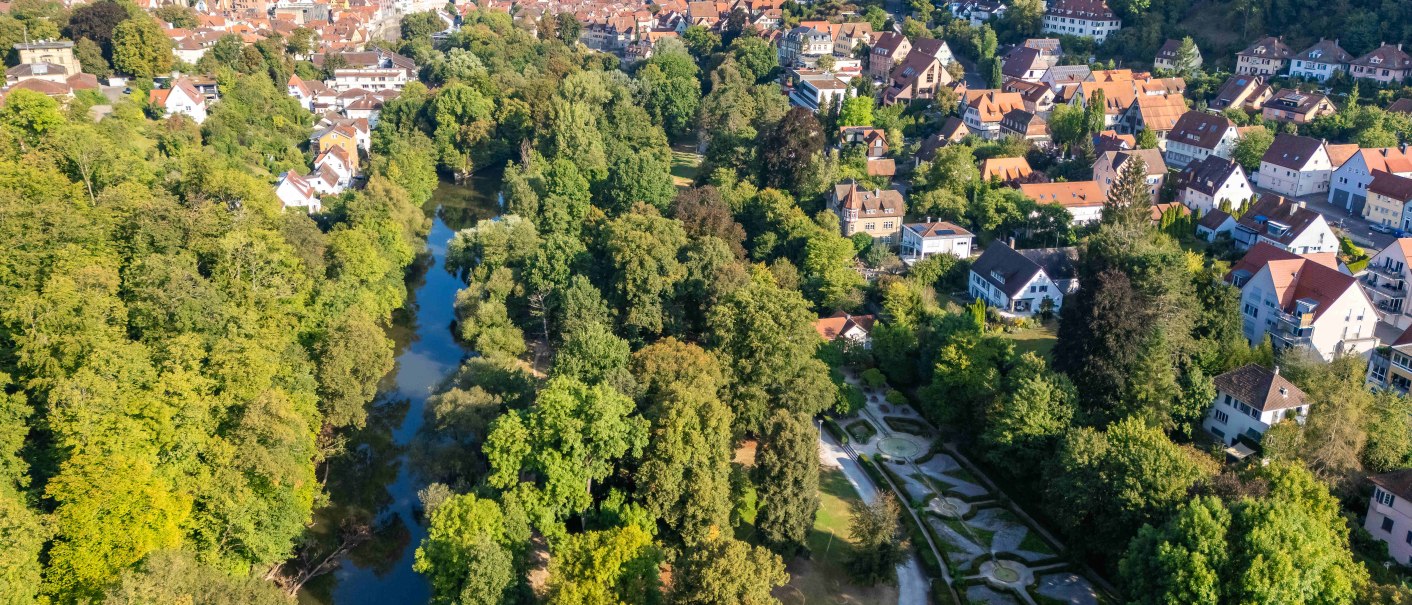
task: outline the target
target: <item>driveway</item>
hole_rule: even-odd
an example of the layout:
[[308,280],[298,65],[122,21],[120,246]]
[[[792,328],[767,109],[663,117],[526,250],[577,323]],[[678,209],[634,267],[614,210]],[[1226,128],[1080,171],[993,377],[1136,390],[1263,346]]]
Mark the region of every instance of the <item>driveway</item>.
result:
[[1367,249],[1372,256],[1396,240],[1393,235],[1374,232],[1369,227],[1369,223],[1360,216],[1352,214],[1342,207],[1327,202],[1327,194],[1313,194],[1291,199],[1305,203],[1308,208],[1322,214],[1337,234],[1347,236],[1357,244]]
[[[822,466],[840,469],[853,487],[864,501],[871,502],[877,498],[878,492],[868,475],[854,459],[846,453],[838,443],[826,431],[820,431],[819,451]],[[906,561],[896,567],[897,575],[899,605],[928,605],[928,583],[916,555],[912,553]]]

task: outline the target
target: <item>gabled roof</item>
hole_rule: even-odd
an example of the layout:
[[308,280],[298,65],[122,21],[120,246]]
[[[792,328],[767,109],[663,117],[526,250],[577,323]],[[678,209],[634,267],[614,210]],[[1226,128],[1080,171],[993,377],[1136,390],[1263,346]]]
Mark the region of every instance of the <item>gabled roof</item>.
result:
[[1217,389],[1263,412],[1296,408],[1305,405],[1305,393],[1278,373],[1278,367],[1273,371],[1252,363],[1217,376],[1213,380]]
[[1396,100],[1389,105],[1386,109],[1387,111],[1392,112],[1405,113],[1412,114],[1412,98],[1408,98],[1404,97]]
[[1350,65],[1355,65],[1380,69],[1401,70],[1412,68],[1412,57],[1402,50],[1402,45],[1398,44],[1394,46],[1383,43],[1380,47],[1362,56],[1350,61]]
[[1165,59],[1169,61],[1175,61],[1178,55],[1182,42],[1181,40],[1173,39],[1167,39],[1159,49],[1155,56],[1158,59]]
[[1403,177],[1381,170],[1374,170],[1372,174],[1372,179],[1367,189],[1370,194],[1376,193],[1404,203],[1412,200],[1412,178]]
[[900,216],[905,214],[905,203],[900,192],[894,189],[875,189],[871,190],[859,187],[856,181],[851,179],[835,185],[834,192],[834,198],[842,208],[867,212],[871,211],[876,213],[880,216]]
[[972,266],[972,271],[1004,293],[1009,298],[1015,298],[1031,280],[1042,271],[1052,281],[1072,279],[1076,276],[1074,265],[1077,259],[1077,249],[1072,247],[1039,249],[1018,251],[1003,242],[996,241],[984,250]]
[[1118,18],[1103,0],[1052,0],[1046,7],[1046,14],[1058,17],[1086,20],[1114,20]]
[[1405,173],[1412,172],[1412,157],[1407,154],[1399,148],[1372,148],[1360,149],[1356,155],[1361,157],[1368,171],[1383,171],[1393,173]]
[[984,123],[998,122],[1010,111],[1016,109],[1024,109],[1024,99],[1019,93],[1009,93],[996,90],[984,90],[982,91],[969,91],[967,95],[968,99],[967,106],[976,110],[979,120]]
[[1029,177],[1033,172],[1025,157],[1007,157],[1003,158],[989,158],[983,161],[980,166],[981,179],[989,180],[993,177],[1003,181],[1017,181]]
[[1039,203],[1049,203],[1058,204],[1067,208],[1100,206],[1104,203],[1105,197],[1097,181],[1073,181],[1071,182],[1045,183],[1029,183],[1020,185],[1019,189],[1023,194]]
[[1150,177],[1167,175],[1167,170],[1160,151],[1156,149],[1131,149],[1133,150],[1107,151],[1100,155],[1096,163],[1107,163],[1115,173],[1120,173],[1124,165],[1131,159],[1136,157],[1142,159],[1146,167],[1146,176]]
[[1234,126],[1233,122],[1224,116],[1207,112],[1192,110],[1185,113],[1176,121],[1167,137],[1169,144],[1175,142],[1208,150],[1215,150],[1226,135]]
[[1042,56],[1039,50],[1022,46],[1017,46],[1008,52],[1002,59],[1002,74],[1007,77],[1018,79],[1025,77],[1028,71],[1043,68],[1048,61]]
[[[1224,278],[1226,282],[1231,282],[1233,277],[1242,276],[1247,279],[1252,276],[1267,264],[1274,261],[1295,260],[1309,260],[1333,269],[1338,270],[1338,262],[1336,253],[1325,253],[1301,255],[1294,253],[1262,241],[1255,244],[1246,252],[1240,260],[1233,264]],[[1214,210],[1209,214],[1217,214],[1220,210]]]
[[[1311,226],[1322,220],[1322,215],[1305,207],[1302,203],[1296,203],[1278,195],[1265,193],[1257,200],[1238,221],[1241,227],[1266,238],[1285,244],[1292,242]],[[1279,224],[1279,228],[1272,228],[1271,222]]]
[[1360,147],[1355,143],[1347,144],[1326,144],[1325,148],[1326,152],[1329,156],[1332,167],[1336,169],[1340,167],[1349,159],[1360,151]]
[[1257,97],[1262,95],[1264,90],[1268,87],[1263,77],[1248,75],[1233,75],[1227,79],[1209,104],[1210,108],[1220,110],[1228,109],[1247,102],[1250,97]]
[[1156,95],[1141,95],[1136,98],[1134,105],[1142,117],[1144,128],[1156,131],[1168,131],[1172,129],[1181,116],[1187,112],[1187,104],[1184,96],[1179,93]]
[[1318,42],[1291,58],[1308,62],[1315,62],[1329,64],[1342,64],[1350,61],[1354,58],[1338,45],[1338,40],[1327,40],[1321,38]]
[[825,340],[832,341],[856,327],[862,330],[866,333],[870,333],[875,322],[875,317],[871,315],[851,315],[840,310],[832,316],[816,320],[814,326],[816,330]]
[[1239,164],[1227,159],[1215,155],[1211,155],[1199,161],[1194,161],[1188,164],[1178,175],[1176,185],[1178,189],[1190,189],[1214,198],[1225,183],[1235,174],[1239,172],[1243,175],[1243,171]]
[[874,43],[873,48],[873,53],[886,55],[890,56],[897,52],[898,48],[908,40],[902,35],[893,31],[882,32]]
[[1324,140],[1309,137],[1285,134],[1278,134],[1270,146],[1262,157],[1262,161],[1284,168],[1297,171],[1302,170],[1309,162],[1312,157],[1323,151]]
[[1273,106],[1285,111],[1292,111],[1302,114],[1307,114],[1328,103],[1328,98],[1324,95],[1316,93],[1306,93],[1291,89],[1279,89],[1266,103],[1267,108]]
[[1226,221],[1231,219],[1231,215],[1223,211],[1218,208],[1214,208],[1199,218],[1198,225],[1209,230],[1214,231],[1220,228]]
[[1249,47],[1239,52],[1238,55],[1262,58],[1279,59],[1288,59],[1295,53],[1278,37],[1265,37],[1257,41]]
[[1368,477],[1370,482],[1387,492],[1405,500],[1412,500],[1412,469],[1402,469]]

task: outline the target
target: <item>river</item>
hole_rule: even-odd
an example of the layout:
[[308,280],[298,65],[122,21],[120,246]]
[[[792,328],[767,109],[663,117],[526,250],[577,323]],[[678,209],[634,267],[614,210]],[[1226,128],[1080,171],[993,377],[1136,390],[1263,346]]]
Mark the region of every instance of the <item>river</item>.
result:
[[499,176],[472,179],[466,187],[442,183],[428,206],[433,222],[426,249],[409,272],[407,305],[396,313],[388,332],[395,344],[396,365],[380,384],[379,394],[371,407],[366,428],[349,434],[347,448],[330,462],[327,490],[331,501],[317,515],[311,533],[316,539],[329,540],[344,519],[368,520],[375,529],[372,539],[349,552],[335,572],[313,579],[299,595],[301,605],[416,605],[428,602],[431,590],[424,578],[412,570],[415,549],[427,532],[418,513],[418,491],[425,487],[407,453],[424,422],[424,405],[435,389],[471,352],[452,335],[455,294],[464,284],[444,267],[448,245],[456,231],[497,214],[496,194]]

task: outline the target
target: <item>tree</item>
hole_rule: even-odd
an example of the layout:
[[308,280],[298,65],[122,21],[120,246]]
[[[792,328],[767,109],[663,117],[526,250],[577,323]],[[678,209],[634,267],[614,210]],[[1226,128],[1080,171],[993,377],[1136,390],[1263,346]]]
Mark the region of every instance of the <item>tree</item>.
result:
[[111,75],[111,67],[104,56],[101,46],[89,38],[80,38],[75,44],[74,50],[75,56],[78,61],[83,72],[91,74],[97,77],[106,77]]
[[1055,107],[1049,123],[1054,143],[1068,150],[1088,136],[1087,119],[1084,109],[1080,106],[1067,104],[1060,104]]
[[1026,353],[1009,379],[1011,384],[1006,390],[1006,395],[995,402],[987,414],[986,428],[980,438],[987,446],[986,455],[997,468],[1014,469],[1018,473],[1035,472],[1051,454],[1058,442],[1071,427],[1076,411],[1076,395],[1071,384],[1063,375],[1048,372],[1043,363],[1034,353]]
[[756,527],[766,545],[783,556],[792,556],[803,549],[818,506],[819,458],[817,452],[817,433],[806,415],[776,409],[767,423],[757,453],[756,480],[760,503],[756,519]]
[[1084,107],[1086,120],[1085,134],[1089,136],[1096,135],[1106,128],[1106,100],[1104,91],[1099,89],[1094,91],[1093,95],[1085,101]]
[[824,139],[822,128],[813,112],[804,108],[794,108],[789,111],[782,120],[761,139],[760,154],[762,161],[763,185],[793,192],[797,192],[805,180],[806,173],[823,149]]
[[1117,180],[1109,190],[1103,205],[1103,222],[1112,222],[1130,226],[1138,225],[1150,220],[1151,193],[1147,180],[1148,168],[1145,161],[1136,155],[1129,155],[1122,167]]
[[555,15],[557,34],[560,40],[566,44],[573,45],[577,43],[580,37],[583,28],[582,24],[573,13],[565,12],[561,12]]
[[1176,72],[1185,77],[1189,77],[1200,68],[1200,56],[1197,46],[1191,37],[1187,36],[1182,39],[1178,48],[1174,66]]
[[846,126],[872,126],[874,122],[873,114],[874,104],[872,97],[859,97],[855,96],[845,100],[839,115],[839,124]]
[[1005,14],[1006,19],[1014,31],[1021,36],[1031,36],[1037,34],[1040,30],[1044,13],[1044,5],[1042,0],[1016,0]]
[[177,28],[193,29],[199,26],[199,22],[195,10],[187,6],[169,4],[158,7],[154,12],[155,16],[162,21],[171,24],[172,27]]
[[1272,134],[1264,128],[1253,128],[1245,132],[1237,141],[1232,154],[1233,159],[1243,167],[1248,173],[1255,173],[1259,168],[1262,157],[1273,142],[1274,138]]
[[112,55],[113,51],[112,38],[118,25],[129,18],[127,10],[117,2],[109,0],[103,0],[83,5],[75,9],[70,16],[65,32],[66,36],[73,40],[88,39],[98,44],[103,50],[105,55]]
[[853,577],[865,585],[874,585],[892,578],[895,572],[895,566],[906,558],[906,547],[899,534],[900,522],[900,508],[895,498],[889,493],[878,496],[872,503],[865,503],[859,500],[850,504],[853,525],[850,529],[850,538],[853,543],[853,552],[848,561],[848,568]]
[[432,34],[445,30],[446,25],[435,9],[427,11],[415,12],[402,16],[400,23],[400,31],[401,39],[405,41],[430,40]]
[[303,57],[311,53],[315,46],[315,33],[312,29],[300,26],[292,30],[286,39],[286,51],[291,55],[297,58]]
[[1138,133],[1137,139],[1138,149],[1156,149],[1159,143],[1155,133],[1152,129],[1144,129]]
[[320,398],[326,422],[333,427],[351,426],[363,428],[366,417],[366,405],[371,402],[377,390],[378,381],[393,368],[393,346],[384,333],[370,318],[360,313],[351,313],[330,329],[318,348]]
[[661,554],[648,533],[636,525],[630,525],[602,531],[592,531],[569,535],[554,549],[550,564],[550,593],[546,603],[553,605],[605,604],[644,605],[656,602],[658,597]]
[[774,589],[784,585],[790,578],[780,557],[766,549],[729,537],[718,537],[692,550],[674,570],[673,587],[671,602],[689,605],[712,605],[729,604],[752,605],[771,605],[779,603],[771,593]]
[[647,417],[651,420],[650,437],[637,478],[639,493],[646,509],[669,526],[689,549],[728,532],[731,507],[729,481],[732,455],[731,442],[732,414],[716,394],[724,384],[724,375],[712,356],[698,347],[669,338],[648,346],[634,355],[635,374],[646,391]]
[[515,580],[512,548],[523,549],[517,542],[529,537],[509,530],[501,507],[493,500],[479,498],[473,494],[455,495],[429,510],[428,534],[416,550],[413,569],[427,576],[432,586],[432,603],[443,604],[492,605],[503,602]]
[[1183,504],[1172,518],[1160,528],[1145,525],[1133,540],[1120,564],[1120,578],[1139,603],[1154,605],[1173,602],[1214,603],[1222,601],[1222,585],[1229,561],[1229,537],[1231,514],[1219,498],[1207,496]]
[[139,78],[150,78],[169,71],[174,60],[170,39],[165,36],[156,22],[149,18],[133,18],[122,22],[112,32],[112,64],[117,71]]
[[770,76],[779,65],[778,60],[778,53],[768,41],[757,36],[741,36],[730,42],[730,54],[741,73],[751,84],[763,82]]
[[680,281],[685,277],[684,266],[680,261],[680,251],[686,244],[686,235],[679,223],[661,216],[655,208],[639,203],[634,209],[608,222],[602,232],[604,259],[611,270],[610,298],[616,303],[629,338],[643,339],[659,334],[669,325],[674,325],[677,319],[671,316],[670,299]]
[[644,107],[657,123],[662,125],[670,137],[675,139],[685,135],[692,130],[701,100],[701,90],[698,78],[698,68],[688,53],[683,49],[676,52],[657,52],[639,69],[636,76],[641,85],[639,94]]
[[223,571],[198,562],[194,554],[186,551],[168,550],[153,553],[132,569],[124,571],[113,587],[109,588],[101,603],[105,605],[179,605],[183,603],[200,603],[214,605],[287,605],[291,600],[272,583],[251,577],[233,577]]
[[640,453],[646,439],[646,422],[632,414],[633,402],[610,387],[601,384],[590,386],[570,377],[553,378],[540,393],[535,407],[531,411],[506,413],[494,422],[484,448],[492,470],[486,481],[499,489],[510,489],[520,483],[523,475],[531,476],[546,508],[561,516],[580,513],[592,504],[592,486],[612,473],[619,458]]

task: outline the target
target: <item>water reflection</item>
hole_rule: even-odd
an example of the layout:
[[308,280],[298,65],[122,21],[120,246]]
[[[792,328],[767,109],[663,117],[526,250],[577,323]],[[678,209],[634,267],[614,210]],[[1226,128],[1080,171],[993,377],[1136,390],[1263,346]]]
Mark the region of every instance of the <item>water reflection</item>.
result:
[[494,194],[500,181],[496,176],[472,179],[465,187],[443,182],[432,199],[435,206],[427,250],[409,272],[407,306],[395,313],[388,334],[395,341],[396,366],[383,380],[364,429],[349,434],[346,448],[329,463],[327,487],[332,502],[318,513],[312,532],[314,539],[335,540],[341,524],[350,519],[372,524],[374,537],[349,553],[337,571],[309,582],[299,600],[310,605],[417,604],[429,601],[430,590],[425,580],[411,569],[415,549],[426,533],[418,512],[417,492],[426,484],[407,461],[408,446],[423,424],[426,399],[469,353],[452,335],[455,295],[463,284],[444,267],[447,246],[456,231],[499,213]]

